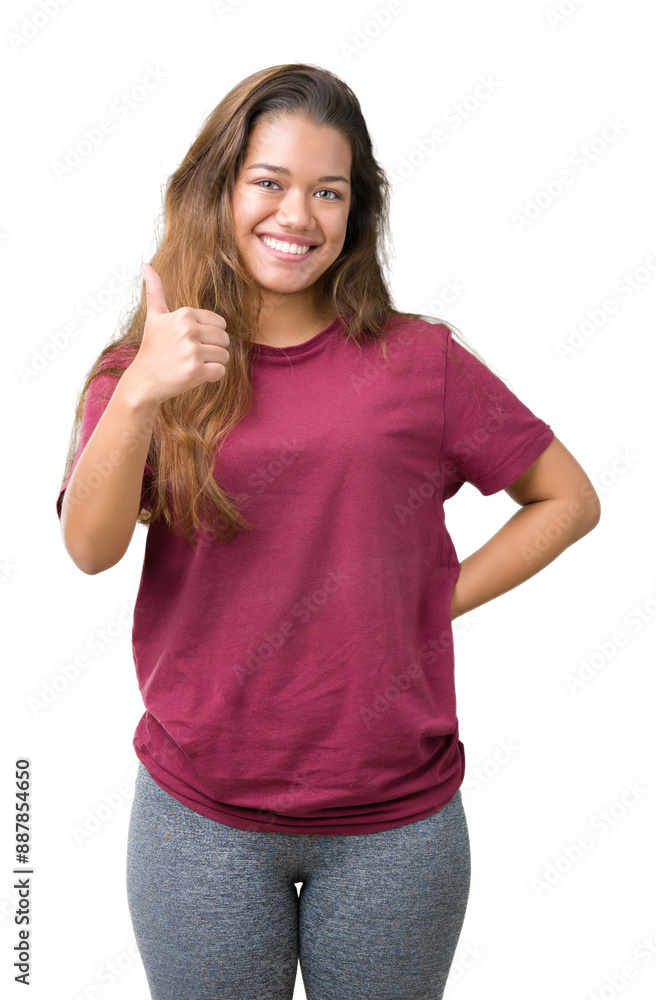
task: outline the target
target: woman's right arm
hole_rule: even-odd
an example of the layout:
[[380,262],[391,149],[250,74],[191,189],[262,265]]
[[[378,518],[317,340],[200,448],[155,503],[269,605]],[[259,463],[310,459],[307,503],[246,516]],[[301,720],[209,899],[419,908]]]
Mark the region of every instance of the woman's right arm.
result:
[[75,563],[85,573],[93,575],[112,567],[124,556],[133,535],[140,509],[144,471],[156,414],[160,403],[206,382],[217,382],[225,376],[230,344],[225,318],[209,309],[181,308],[169,312],[161,278],[151,265],[145,263],[142,267],[146,284],[147,313],[143,337],[137,354],[118,381],[73,470],[64,495],[60,518],[65,548]]
[[139,379],[131,378],[129,367],[120,378],[95,427],[79,457],[64,494],[61,511],[61,526],[65,548],[78,568],[88,574],[93,575],[110,568],[120,561],[127,549],[134,532],[140,510],[144,471],[158,403],[144,396]]

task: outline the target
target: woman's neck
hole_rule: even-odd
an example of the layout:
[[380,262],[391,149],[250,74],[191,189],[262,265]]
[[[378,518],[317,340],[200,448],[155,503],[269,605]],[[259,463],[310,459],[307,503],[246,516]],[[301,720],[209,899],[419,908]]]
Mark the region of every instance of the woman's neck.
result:
[[277,315],[261,322],[257,333],[253,339],[258,343],[280,348],[290,347],[304,342],[323,330],[336,318],[334,307],[329,310],[321,315],[314,314],[310,316],[300,314],[290,315],[286,318]]

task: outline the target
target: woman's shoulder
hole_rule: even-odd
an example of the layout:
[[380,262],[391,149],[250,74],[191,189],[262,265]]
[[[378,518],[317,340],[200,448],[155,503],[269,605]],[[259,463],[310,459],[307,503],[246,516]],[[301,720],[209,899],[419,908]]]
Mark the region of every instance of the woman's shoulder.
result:
[[398,313],[392,315],[386,325],[384,340],[389,350],[405,356],[407,360],[415,358],[428,362],[432,359],[439,363],[443,362],[452,332],[451,327],[444,321],[434,317],[427,317],[409,313]]
[[393,313],[389,319],[385,329],[394,334],[400,339],[421,343],[432,340],[437,343],[445,344],[453,328],[444,320],[435,317],[410,313]]

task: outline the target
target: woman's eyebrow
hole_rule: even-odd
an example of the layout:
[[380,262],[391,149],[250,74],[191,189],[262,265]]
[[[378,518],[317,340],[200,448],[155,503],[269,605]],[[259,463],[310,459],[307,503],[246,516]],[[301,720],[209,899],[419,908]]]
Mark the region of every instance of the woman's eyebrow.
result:
[[[247,167],[246,170],[259,169],[264,169],[271,172],[279,174],[289,175],[291,173],[287,168],[264,163],[255,163]],[[349,179],[341,175],[326,175],[317,179],[320,182],[328,182],[332,183],[341,181],[350,185]]]

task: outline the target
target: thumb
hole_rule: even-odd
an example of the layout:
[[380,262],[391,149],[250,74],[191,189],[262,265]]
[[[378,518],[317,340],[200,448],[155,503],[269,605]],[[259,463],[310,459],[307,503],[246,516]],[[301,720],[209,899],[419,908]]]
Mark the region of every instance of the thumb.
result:
[[165,297],[163,285],[161,278],[152,266],[146,263],[142,263],[141,267],[146,286],[147,306],[147,312],[152,315],[157,315],[169,312]]

